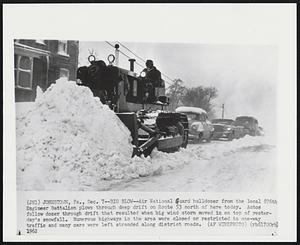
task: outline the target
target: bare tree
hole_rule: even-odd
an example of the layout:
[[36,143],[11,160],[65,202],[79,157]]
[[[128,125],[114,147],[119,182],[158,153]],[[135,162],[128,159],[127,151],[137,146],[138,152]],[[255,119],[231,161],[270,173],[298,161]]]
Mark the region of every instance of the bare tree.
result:
[[214,112],[213,107],[212,100],[216,98],[217,96],[217,89],[214,87],[209,87],[197,86],[199,87],[187,88],[186,89],[184,96],[182,97],[182,101],[185,106],[190,106],[199,107],[205,110],[206,110],[212,117]]
[[218,94],[216,88],[212,86],[208,87],[199,86],[191,88],[185,88],[184,83],[181,79],[174,79],[173,83],[168,87],[167,95],[170,99],[170,109],[175,110],[179,106],[188,106],[199,107],[207,111],[210,116],[214,116],[214,106],[212,100],[216,98]]
[[180,79],[174,79],[173,83],[168,87],[167,95],[170,99],[170,108],[171,110],[175,110],[179,105],[184,95],[186,89],[183,85],[184,82]]

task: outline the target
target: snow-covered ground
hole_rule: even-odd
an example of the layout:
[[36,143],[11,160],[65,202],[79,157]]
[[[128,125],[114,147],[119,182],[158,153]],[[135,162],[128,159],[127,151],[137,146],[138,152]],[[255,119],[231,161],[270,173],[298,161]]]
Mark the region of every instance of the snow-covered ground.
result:
[[49,87],[46,92],[38,91],[36,101],[32,103],[25,103],[17,104],[16,130],[17,134],[17,184],[18,190],[51,190],[55,191],[70,190],[78,190],[101,191],[105,190],[118,191],[170,191],[249,192],[264,191],[268,192],[275,191],[276,149],[268,137],[255,137],[247,136],[241,139],[229,142],[217,141],[195,145],[190,145],[186,148],[174,153],[165,153],[154,150],[149,158],[137,157],[131,158],[132,149],[130,133],[115,114],[97,98],[93,97],[92,92],[87,88],[62,79]]
[[[105,190],[118,191],[148,191],[209,192],[272,192],[276,192],[276,149],[275,145],[267,143],[266,137],[252,137],[248,136],[242,139],[236,140],[231,142],[219,141],[213,141],[207,144],[189,145],[187,149],[180,152],[174,158],[170,156],[170,160],[162,157],[156,159],[164,165],[168,165],[168,168],[156,175],[137,179],[126,182],[110,183]],[[186,160],[180,164],[182,158]],[[181,159],[178,159],[179,154]]]

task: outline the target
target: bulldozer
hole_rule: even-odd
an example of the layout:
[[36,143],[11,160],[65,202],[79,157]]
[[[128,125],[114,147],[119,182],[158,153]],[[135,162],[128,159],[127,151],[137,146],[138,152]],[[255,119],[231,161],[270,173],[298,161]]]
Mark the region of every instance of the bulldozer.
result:
[[178,151],[181,147],[185,148],[188,143],[188,120],[185,114],[168,111],[169,99],[165,94],[165,83],[163,79],[159,78],[154,80],[148,78],[142,71],[139,75],[134,70],[134,59],[129,59],[130,67],[129,71],[118,66],[119,47],[116,43],[115,48],[115,53],[108,56],[108,65],[102,60],[96,60],[96,58],[92,53],[88,58],[90,65],[79,67],[77,71],[77,84],[89,87],[95,96],[100,98],[101,102],[109,106],[130,131],[132,137],[133,151],[133,156],[150,155],[153,149],[157,147],[157,151],[170,152]]

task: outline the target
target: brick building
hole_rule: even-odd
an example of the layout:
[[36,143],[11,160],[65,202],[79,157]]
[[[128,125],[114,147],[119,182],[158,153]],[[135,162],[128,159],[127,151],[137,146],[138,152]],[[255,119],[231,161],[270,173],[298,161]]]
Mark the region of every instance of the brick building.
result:
[[14,41],[14,60],[15,82],[15,102],[34,101],[36,94],[36,87],[39,86],[44,92],[54,81],[63,76],[67,77],[71,80],[76,80],[76,72],[78,64],[79,45],[79,41],[53,40],[32,40],[18,39]]

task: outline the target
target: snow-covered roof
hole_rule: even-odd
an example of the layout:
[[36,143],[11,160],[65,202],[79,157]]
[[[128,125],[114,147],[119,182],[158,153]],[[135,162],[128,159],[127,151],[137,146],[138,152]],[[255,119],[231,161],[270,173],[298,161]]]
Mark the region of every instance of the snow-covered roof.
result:
[[235,118],[245,118],[252,119],[256,119],[256,117],[252,116],[247,116],[239,115]]
[[183,106],[176,108],[176,110],[174,111],[181,113],[191,113],[202,114],[206,114],[207,112],[201,108],[197,107],[190,107]]
[[251,116],[237,116],[235,120],[237,121],[238,120],[244,120],[257,121],[258,123],[258,121],[255,117]]

